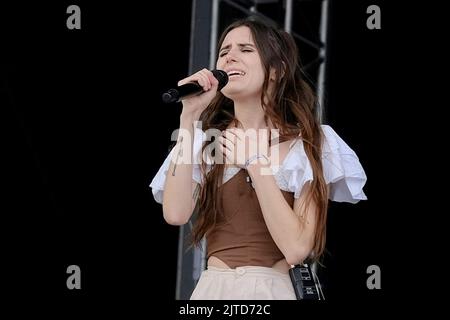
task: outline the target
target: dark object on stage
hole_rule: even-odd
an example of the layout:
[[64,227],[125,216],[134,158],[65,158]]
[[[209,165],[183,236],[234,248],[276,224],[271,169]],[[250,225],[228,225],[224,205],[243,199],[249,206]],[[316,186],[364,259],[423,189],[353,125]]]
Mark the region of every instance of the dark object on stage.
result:
[[293,285],[297,300],[325,300],[318,277],[313,273],[309,265],[310,264],[298,264],[293,267],[289,270],[289,274]]

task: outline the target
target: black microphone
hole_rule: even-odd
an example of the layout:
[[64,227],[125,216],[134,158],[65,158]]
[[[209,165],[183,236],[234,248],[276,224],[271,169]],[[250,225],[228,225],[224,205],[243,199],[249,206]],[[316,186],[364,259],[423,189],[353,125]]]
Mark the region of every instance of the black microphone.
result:
[[[164,103],[178,102],[189,96],[200,94],[204,92],[202,87],[196,82],[190,82],[192,83],[187,83],[180,86],[174,89],[170,89],[162,95],[162,99]],[[218,90],[220,90],[227,84],[228,80],[228,76],[226,72],[222,70],[212,70],[213,75],[219,82],[218,86]]]

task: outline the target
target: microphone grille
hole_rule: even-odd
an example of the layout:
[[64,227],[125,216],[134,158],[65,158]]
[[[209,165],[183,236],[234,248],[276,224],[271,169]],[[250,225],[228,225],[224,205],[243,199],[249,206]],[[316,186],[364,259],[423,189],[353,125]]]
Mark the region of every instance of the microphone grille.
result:
[[228,76],[226,72],[222,70],[213,70],[211,71],[215,77],[218,81],[219,82],[218,86],[218,90],[221,90],[228,82]]
[[162,99],[164,103],[169,103],[176,102],[179,98],[179,94],[177,90],[173,89],[169,89],[167,92],[162,95]]

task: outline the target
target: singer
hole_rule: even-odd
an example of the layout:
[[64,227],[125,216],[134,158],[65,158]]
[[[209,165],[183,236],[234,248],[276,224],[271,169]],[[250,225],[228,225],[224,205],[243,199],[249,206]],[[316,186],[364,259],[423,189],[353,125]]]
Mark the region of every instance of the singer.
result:
[[[307,259],[319,261],[325,249],[325,232],[329,200],[354,203],[366,199],[363,189],[366,181],[366,175],[355,153],[330,126],[320,124],[315,115],[317,100],[311,88],[304,80],[294,39],[287,33],[253,17],[232,23],[221,36],[218,45],[216,68],[227,72],[229,80],[222,90],[218,91],[218,81],[209,70],[204,69],[182,80],[177,84],[196,83],[203,88],[203,93],[183,99],[180,119],[180,129],[191,134],[193,143],[186,144],[187,139],[179,139],[150,184],[155,200],[162,203],[164,218],[169,224],[180,225],[187,223],[194,212],[197,216],[192,235],[193,244],[198,244],[205,236],[207,243],[207,270],[203,271],[190,299],[296,299],[288,271],[291,265],[300,263]],[[207,141],[205,132],[212,128],[222,133],[212,142]],[[206,159],[214,157],[214,161],[179,162],[187,154],[194,159]],[[209,154],[211,144],[215,151]]]

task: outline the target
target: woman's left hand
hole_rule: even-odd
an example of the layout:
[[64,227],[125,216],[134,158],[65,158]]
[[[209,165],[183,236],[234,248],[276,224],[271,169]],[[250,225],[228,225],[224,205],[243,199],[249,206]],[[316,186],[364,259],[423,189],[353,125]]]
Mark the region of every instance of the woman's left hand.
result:
[[232,165],[246,169],[248,165],[258,162],[262,158],[269,159],[269,154],[268,131],[264,129],[259,130],[249,129],[245,131],[239,128],[231,128],[225,130],[219,138],[219,149],[225,157],[225,164]]

